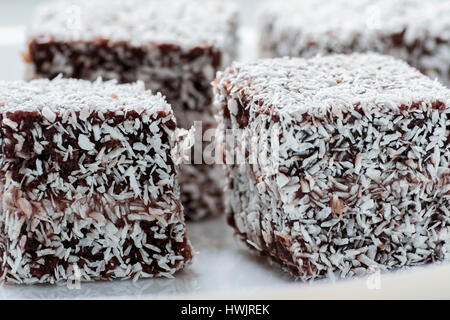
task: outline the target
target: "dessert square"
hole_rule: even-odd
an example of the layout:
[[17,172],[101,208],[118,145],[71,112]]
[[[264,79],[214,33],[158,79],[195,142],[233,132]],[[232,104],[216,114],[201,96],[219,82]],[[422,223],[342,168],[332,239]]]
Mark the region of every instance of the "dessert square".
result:
[[417,0],[400,0],[396,1],[384,0],[339,0],[335,1],[317,0],[308,0],[304,1],[290,1],[281,7],[277,1],[272,1],[262,6],[259,19],[260,25],[260,56],[265,58],[288,56],[309,58],[317,54],[325,55],[335,53],[347,54],[355,52],[366,52],[370,51],[391,55],[402,59],[431,77],[440,79],[443,84],[450,85],[450,25],[447,18],[450,13],[450,2],[438,0],[425,1]]
[[[60,74],[67,77],[94,81],[101,76],[104,80],[115,79],[122,83],[128,83],[140,80],[154,92],[161,92],[172,106],[179,126],[183,128],[190,128],[195,121],[202,121],[205,129],[215,125],[212,109],[212,92],[210,84],[214,79],[216,72],[229,64],[235,56],[237,48],[237,8],[233,3],[227,2],[193,0],[172,0],[169,5],[166,1],[152,0],[83,0],[51,2],[40,7],[29,30],[27,51],[24,55],[28,66],[28,78],[53,78]],[[181,170],[181,187],[187,216],[196,219],[221,212],[221,192],[208,167],[187,166]],[[207,189],[213,200],[212,202],[203,197],[198,197]],[[207,209],[203,211],[194,210],[195,207]]]
[[117,85],[113,82],[89,81],[57,78],[53,80],[35,80],[31,82],[0,82],[0,259],[0,281],[14,284],[59,283],[77,275],[80,281],[147,278],[157,276],[171,277],[191,261],[193,252],[187,237],[177,178],[176,121],[171,108],[160,94],[155,95],[145,90],[143,83]]
[[[267,59],[249,63],[235,63],[219,75],[214,85],[221,143],[227,159],[227,204],[228,220],[242,240],[259,253],[268,256],[301,280],[359,275],[446,260],[449,256],[450,240],[450,91],[400,60],[387,56],[372,54],[333,55],[308,59],[294,58]],[[246,139],[231,140],[225,132],[239,131]],[[236,161],[228,154],[238,149],[244,161]]]

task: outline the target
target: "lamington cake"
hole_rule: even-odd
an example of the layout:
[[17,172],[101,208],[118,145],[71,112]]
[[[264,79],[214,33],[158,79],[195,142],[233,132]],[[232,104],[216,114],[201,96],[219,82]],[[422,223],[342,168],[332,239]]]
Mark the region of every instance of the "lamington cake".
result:
[[[104,79],[115,79],[122,83],[134,82],[141,79],[152,92],[161,92],[172,106],[180,127],[188,128],[196,121],[202,121],[205,129],[215,125],[212,109],[212,92],[210,84],[214,79],[217,71],[230,64],[236,53],[237,47],[237,9],[234,3],[208,0],[171,0],[171,2],[155,0],[80,0],[78,1],[62,1],[44,4],[37,12],[33,23],[29,30],[27,51],[23,54],[28,65],[28,78],[53,78],[60,74],[66,77],[94,80],[100,76]],[[188,217],[196,218],[221,212],[221,199],[220,188],[212,177],[211,166],[193,166],[181,172],[181,188]],[[201,212],[191,208],[207,208]],[[203,190],[207,197],[199,197]]]
[[[222,143],[227,161],[227,209],[229,221],[240,237],[253,249],[277,262],[301,280],[359,275],[449,259],[450,238],[450,91],[437,82],[430,79],[400,60],[373,53],[367,54],[333,55],[308,59],[294,58],[265,59],[250,63],[235,63],[219,75],[215,83],[215,97]],[[236,144],[224,132],[239,131],[245,138],[238,139]],[[243,161],[235,161],[228,154],[234,150],[240,150]]]
[[450,24],[447,19],[450,14],[450,2],[439,0],[424,1],[420,0],[316,0],[290,1],[280,6],[278,1],[272,1],[262,6],[259,19],[260,27],[260,56],[265,58],[288,56],[307,58],[319,54],[365,52],[370,51],[391,55],[403,59],[432,78],[438,78],[445,84],[450,85]]
[[177,176],[177,166],[179,162],[177,124],[171,108],[160,94],[155,95],[145,90],[143,83],[118,85],[113,82],[89,81],[57,78],[53,80],[37,80],[30,82],[0,82],[0,282],[20,284],[57,283],[78,276],[80,281],[159,277],[169,277],[191,262],[193,251],[187,238]]

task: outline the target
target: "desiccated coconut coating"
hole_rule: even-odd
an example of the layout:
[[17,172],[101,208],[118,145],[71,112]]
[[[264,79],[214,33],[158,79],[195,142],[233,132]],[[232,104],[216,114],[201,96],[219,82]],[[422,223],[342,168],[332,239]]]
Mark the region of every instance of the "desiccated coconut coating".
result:
[[[243,240],[260,253],[269,256],[302,280],[367,274],[378,269],[386,270],[448,259],[450,246],[450,91],[400,60],[376,54],[354,54],[302,59],[296,58],[270,59],[245,64],[237,63],[219,75],[215,83],[215,95],[220,133],[227,129],[244,129],[250,140],[263,141],[262,136],[267,133],[276,139],[264,139],[269,161],[262,161],[261,147],[254,163],[250,162],[250,145],[241,151],[247,156],[244,165],[227,164],[227,198],[229,221]],[[230,150],[223,135],[221,139],[227,154]]]
[[160,94],[154,95],[144,89],[144,84],[118,85],[112,82],[57,79],[53,80],[37,80],[30,82],[0,82],[0,184],[1,188],[0,233],[0,281],[19,284],[58,283],[75,276],[78,268],[81,281],[155,277],[159,276],[170,277],[191,261],[193,252],[186,233],[177,177],[176,122],[170,107]]
[[176,45],[188,49],[201,45],[217,47],[222,50],[229,50],[235,45],[228,36],[236,20],[237,9],[234,4],[206,0],[170,0],[170,3],[157,0],[99,0],[95,1],[83,0],[66,0],[62,1],[52,1],[40,6],[29,35],[38,38],[51,38],[56,41],[66,42],[79,41],[90,41],[100,38],[116,42],[124,41],[135,47],[145,46],[151,43],[163,43]]
[[94,80],[101,76],[105,79],[114,79],[124,82],[144,81],[147,87],[156,92],[163,92],[172,106],[187,110],[210,111],[211,97],[209,84],[213,80],[218,69],[229,64],[234,57],[237,46],[236,35],[237,21],[237,10],[234,4],[214,1],[188,0],[172,0],[169,6],[165,1],[153,0],[101,0],[95,1],[81,0],[50,2],[39,7],[28,33],[29,42],[26,57],[30,67],[30,77],[54,77],[61,73],[67,77]]
[[[128,83],[143,80],[146,86],[154,92],[161,92],[172,106],[180,127],[189,128],[195,120],[214,124],[212,112],[212,92],[210,84],[213,80],[217,71],[228,65],[236,55],[237,45],[237,10],[235,5],[229,2],[194,0],[172,0],[169,5],[166,1],[152,0],[83,0],[51,2],[40,7],[29,30],[27,50],[25,56],[28,66],[28,78],[53,78],[60,74],[66,77],[94,80],[101,76],[104,80],[115,79],[122,83]],[[184,202],[187,217],[198,218],[204,215],[214,215],[221,211],[212,208],[220,206],[222,201],[218,187],[208,171],[185,166],[181,170],[183,198],[190,202]],[[207,187],[212,190],[213,202],[203,197],[199,197]],[[202,212],[192,210],[192,204],[197,207],[213,207]]]
[[317,54],[344,53],[362,52],[371,51],[392,55],[407,61],[412,65],[433,78],[437,77],[445,84],[450,84],[450,24],[448,18],[450,14],[450,2],[439,0],[424,1],[420,0],[335,0],[331,1],[321,0],[286,1],[282,7],[278,1],[272,1],[262,6],[259,19],[260,25],[260,54],[264,57],[277,57],[288,56],[311,57]]

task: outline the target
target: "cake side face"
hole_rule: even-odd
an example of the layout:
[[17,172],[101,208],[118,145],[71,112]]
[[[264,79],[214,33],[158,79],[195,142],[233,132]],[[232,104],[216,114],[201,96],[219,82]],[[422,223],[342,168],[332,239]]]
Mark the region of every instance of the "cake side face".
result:
[[288,56],[311,57],[318,54],[365,52],[372,51],[392,55],[407,61],[412,65],[433,78],[438,78],[445,84],[450,83],[450,63],[448,59],[450,51],[450,27],[446,21],[446,17],[450,11],[450,6],[447,2],[436,0],[424,2],[417,0],[404,0],[398,1],[378,0],[374,1],[338,0],[331,3],[321,0],[308,0],[299,2],[290,1],[286,6],[280,6],[274,1],[267,3],[261,7],[259,18],[260,28],[260,54],[264,57],[275,57]]
[[[448,89],[424,76],[403,62],[375,54],[357,54],[308,59],[274,59],[236,65],[220,74],[215,84],[216,103],[221,133],[227,129],[241,129],[249,142],[238,144],[246,162],[227,164],[227,197],[229,221],[243,240],[252,248],[278,262],[295,276],[303,280],[327,277],[345,277],[448,259],[450,199],[450,94]],[[252,140],[263,141],[257,156],[252,158]],[[225,153],[230,153],[229,141],[222,137]]]
[[186,233],[177,175],[176,158],[176,122],[170,107],[161,96],[145,91],[143,84],[123,85],[99,81],[92,83],[86,81],[57,79],[52,81],[40,80],[29,82],[0,82],[1,147],[0,170],[1,199],[0,226],[1,237],[0,252],[1,280],[10,283],[58,283],[76,277],[81,281],[122,279],[161,276],[170,277],[190,262],[193,254]]
[[232,59],[225,57],[223,52],[213,47],[199,45],[190,49],[184,49],[178,46],[170,44],[155,44],[151,43],[138,47],[132,46],[126,42],[112,42],[106,39],[99,39],[88,42],[58,42],[46,39],[30,38],[25,59],[28,65],[27,78],[31,79],[42,78],[52,79],[61,74],[66,78],[73,78],[94,81],[100,76],[105,80],[116,80],[120,83],[129,83],[142,80],[150,91],[163,93],[175,110],[181,126],[186,128],[192,125],[189,118],[181,115],[186,112],[201,112],[211,117],[210,105],[212,98],[210,91],[210,83],[214,77],[215,73],[223,64],[225,60]]

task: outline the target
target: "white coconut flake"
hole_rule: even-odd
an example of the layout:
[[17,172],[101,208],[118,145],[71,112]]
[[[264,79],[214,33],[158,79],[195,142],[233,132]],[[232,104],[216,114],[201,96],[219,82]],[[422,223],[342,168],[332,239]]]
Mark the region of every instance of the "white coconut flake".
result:
[[78,138],[78,144],[82,150],[90,151],[94,149],[95,148],[95,144],[91,142],[88,136],[80,134]]
[[43,107],[42,110],[42,115],[51,123],[53,123],[56,119],[56,115],[51,109],[47,107]]

